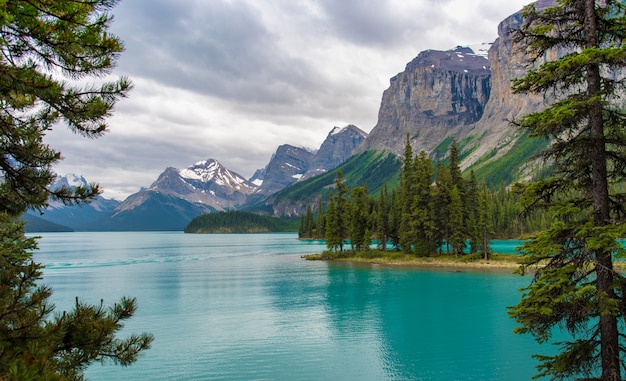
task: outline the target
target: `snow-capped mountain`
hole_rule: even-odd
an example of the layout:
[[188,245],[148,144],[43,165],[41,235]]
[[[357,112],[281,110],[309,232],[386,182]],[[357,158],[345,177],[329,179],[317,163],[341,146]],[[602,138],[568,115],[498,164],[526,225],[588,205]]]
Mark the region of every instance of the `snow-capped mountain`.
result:
[[[119,201],[105,198],[101,196],[97,196],[94,200],[87,204],[79,205],[65,205],[59,201],[51,200],[48,207],[41,214],[37,211],[30,211],[26,213],[37,218],[51,223],[65,226],[77,231],[92,230],[97,229],[97,221],[103,218],[113,211],[120,203]],[[86,179],[82,176],[74,174],[69,174],[62,176],[58,175],[54,182],[50,186],[51,189],[58,189],[64,187],[75,188],[79,186],[86,187],[90,186]]]
[[285,144],[280,146],[272,156],[268,164],[261,172],[263,177],[259,178],[259,170],[251,180],[261,185],[259,185],[256,193],[260,195],[269,195],[281,190],[302,178],[309,169],[315,154],[305,148]]
[[140,197],[139,194],[159,193],[181,199],[194,204],[201,204],[215,210],[224,210],[232,208],[244,202],[247,196],[255,191],[257,187],[238,174],[227,169],[217,161],[213,159],[208,159],[196,163],[184,169],[178,169],[170,167],[165,170],[151,186],[130,197],[116,208],[115,214],[134,209],[138,204],[142,203],[145,197]]
[[[53,217],[60,213],[62,217],[54,218],[54,222],[71,227],[75,230],[182,230],[189,221],[199,215],[210,212],[234,209],[263,200],[268,196],[304,178],[331,170],[341,164],[350,157],[352,150],[364,140],[367,134],[351,124],[343,128],[335,127],[330,132],[318,151],[286,144],[279,146],[267,165],[262,169],[257,171],[249,180],[226,168],[215,159],[202,160],[184,169],[166,168],[151,185],[130,196],[121,203],[114,200],[106,200],[100,197],[83,209],[93,211],[88,223],[77,217],[75,207],[68,207],[56,202],[46,211]],[[90,186],[82,176],[69,175],[58,178],[54,186]]]

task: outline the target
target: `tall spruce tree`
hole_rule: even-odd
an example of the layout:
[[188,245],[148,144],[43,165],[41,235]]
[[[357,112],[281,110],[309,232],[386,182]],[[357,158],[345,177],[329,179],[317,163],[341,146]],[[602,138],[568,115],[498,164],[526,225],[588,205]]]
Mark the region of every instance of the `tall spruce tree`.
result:
[[369,249],[369,244],[371,240],[369,234],[370,217],[369,204],[369,197],[365,187],[356,187],[351,190],[351,198],[352,204],[350,209],[351,213],[350,238],[353,249],[359,251]]
[[414,250],[417,255],[427,256],[436,251],[435,235],[434,206],[432,183],[433,182],[434,170],[431,159],[427,156],[426,152],[422,150],[415,158],[414,163],[415,180],[413,198],[411,205],[411,220],[410,227],[413,240]]
[[325,216],[325,231],[324,238],[326,242],[328,249],[335,251],[338,249],[343,252],[343,239],[340,232],[338,212],[336,206],[335,197],[332,193],[329,195],[329,199]]
[[401,215],[400,196],[398,195],[398,191],[394,188],[391,192],[389,210],[389,239],[392,244],[397,251],[400,247],[400,241],[399,234],[401,222]]
[[412,214],[413,204],[415,200],[415,186],[416,182],[415,165],[413,155],[413,151],[410,142],[409,136],[407,133],[402,170],[400,178],[400,196],[401,216],[399,232],[400,245],[404,251],[408,253],[412,252],[412,246],[415,240],[415,235],[413,234],[412,225],[413,218]]
[[456,257],[457,257],[463,253],[465,246],[465,239],[462,226],[463,224],[463,205],[457,185],[453,185],[450,195],[450,202],[448,210],[449,212],[449,218],[450,228],[449,243]]
[[376,207],[376,214],[377,218],[376,223],[376,235],[378,242],[378,247],[385,252],[387,249],[387,242],[390,237],[390,224],[391,214],[390,201],[388,193],[388,185],[385,183],[379,192],[379,198]]
[[149,347],[153,337],[147,334],[133,335],[126,339],[119,339],[115,336],[123,326],[123,322],[134,314],[136,306],[135,300],[126,298],[108,309],[101,305],[89,306],[78,301],[73,310],[51,316],[54,306],[49,303],[51,289],[37,284],[41,279],[41,266],[32,260],[32,251],[36,249],[36,240],[24,237],[24,228],[18,217],[29,208],[40,209],[46,207],[50,199],[56,199],[68,204],[87,202],[100,192],[96,184],[88,187],[49,189],[54,177],[52,166],[61,159],[60,153],[43,142],[46,132],[58,124],[65,124],[74,132],[87,137],[98,137],[106,131],[106,118],[119,98],[125,96],[132,84],[126,79],[94,85],[85,84],[89,78],[108,74],[123,46],[118,38],[108,33],[112,17],[109,12],[118,1],[110,0],[70,1],[13,0],[0,2],[0,158],[0,380],[29,380],[34,379],[81,380],[84,369],[95,361],[109,360],[124,365],[132,364],[140,351]]
[[493,233],[493,198],[491,193],[487,187],[485,182],[483,181],[479,187],[478,198],[476,230],[479,234],[480,240],[478,247],[482,253],[485,260],[489,260],[489,242],[490,238]]
[[318,197],[317,206],[317,215],[315,225],[315,234],[314,238],[319,239],[323,239],[324,235],[324,229],[325,229],[323,208],[322,201],[322,197],[320,196]]
[[435,241],[440,251],[445,246],[445,252],[448,253],[450,249],[449,247],[451,235],[454,228],[451,222],[451,213],[450,209],[451,201],[451,195],[453,187],[451,176],[449,170],[443,163],[439,163],[437,170],[436,181],[437,190],[434,198],[435,222],[436,229],[435,234]]
[[556,5],[546,9],[536,9],[533,4],[525,8],[523,14],[525,21],[516,35],[530,56],[542,59],[556,53],[561,57],[544,63],[529,71],[525,77],[514,81],[513,88],[516,93],[544,93],[551,100],[545,110],[527,115],[518,122],[521,127],[530,131],[531,136],[549,139],[552,144],[543,154],[554,168],[549,177],[523,186],[526,204],[529,209],[545,208],[555,216],[555,222],[523,246],[525,256],[521,271],[536,269],[534,280],[523,292],[521,301],[509,311],[520,325],[515,332],[532,334],[539,342],[548,342],[554,327],[564,327],[574,338],[560,344],[560,353],[550,356],[538,356],[540,374],[557,379],[593,379],[609,381],[621,380],[625,354],[623,329],[626,310],[626,283],[622,275],[613,269],[613,255],[624,255],[623,250],[617,239],[626,235],[623,183],[626,171],[626,115],[623,110],[623,93],[626,63],[626,9],[620,0],[557,0]]

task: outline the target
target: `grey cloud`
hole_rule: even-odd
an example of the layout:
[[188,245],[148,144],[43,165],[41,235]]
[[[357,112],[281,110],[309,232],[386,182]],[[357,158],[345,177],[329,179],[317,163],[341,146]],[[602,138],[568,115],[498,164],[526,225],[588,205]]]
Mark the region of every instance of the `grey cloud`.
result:
[[242,2],[215,1],[194,3],[189,1],[179,1],[177,6],[162,0],[146,6],[146,2],[135,2],[125,7],[121,5],[117,11],[115,32],[125,40],[127,51],[120,61],[120,69],[129,71],[131,75],[157,78],[169,86],[186,88],[198,93],[244,102],[277,103],[290,102],[296,89],[315,87],[319,81],[313,67],[305,61],[281,51],[275,44],[275,36],[262,24],[256,11]]
[[404,38],[408,35],[415,35],[425,32],[429,27],[428,23],[436,22],[436,18],[427,17],[434,7],[422,7],[414,13],[407,13],[387,0],[379,1],[345,0],[340,1],[332,0],[320,0],[319,3],[322,7],[328,19],[328,24],[341,36],[352,43],[386,49],[393,48],[407,43]]

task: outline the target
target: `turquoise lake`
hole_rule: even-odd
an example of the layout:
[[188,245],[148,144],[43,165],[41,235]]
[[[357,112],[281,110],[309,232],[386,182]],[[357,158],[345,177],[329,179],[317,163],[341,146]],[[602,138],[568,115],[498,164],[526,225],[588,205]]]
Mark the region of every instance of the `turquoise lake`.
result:
[[[46,265],[43,281],[54,289],[53,301],[59,311],[71,308],[77,296],[86,302],[112,304],[124,296],[138,297],[139,311],[127,324],[126,332],[148,331],[155,335],[153,347],[128,368],[96,364],[86,371],[88,380],[510,380],[529,380],[536,372],[532,353],[552,353],[552,345],[539,345],[529,336],[513,335],[515,322],[507,317],[506,307],[519,301],[521,289],[532,279],[502,271],[409,269],[302,260],[301,254],[321,252],[325,247],[322,241],[299,241],[296,234],[192,235],[175,232],[125,232],[121,233],[43,233],[34,259]],[[503,247],[514,246],[518,243],[495,242]]]

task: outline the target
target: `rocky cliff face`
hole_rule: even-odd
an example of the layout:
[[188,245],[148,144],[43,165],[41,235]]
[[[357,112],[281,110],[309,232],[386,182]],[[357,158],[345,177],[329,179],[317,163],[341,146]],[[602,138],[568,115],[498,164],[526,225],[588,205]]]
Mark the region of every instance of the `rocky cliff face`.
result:
[[491,72],[489,62],[483,55],[477,55],[470,48],[458,47],[449,51],[439,51],[429,50],[421,53],[407,65],[405,71],[392,78],[390,86],[383,94],[377,123],[366,140],[355,152],[361,152],[371,149],[384,149],[399,154],[403,151],[408,132],[415,149],[432,152],[440,142],[450,135],[465,136],[484,113],[485,105],[490,98],[491,88],[490,84]]
[[[304,148],[292,146],[293,145],[284,144],[279,147],[262,172],[263,174],[262,182],[256,193],[263,195],[270,195],[301,179],[308,170],[315,154]],[[259,173],[257,170],[257,177]]]
[[[543,96],[513,94],[510,88],[512,80],[523,76],[529,68],[529,60],[520,46],[513,43],[511,31],[521,25],[522,18],[519,12],[501,22],[498,28],[498,39],[489,47],[488,58],[475,54],[468,48],[458,48],[448,51],[424,51],[407,65],[405,71],[392,78],[389,88],[384,92],[381,103],[378,122],[366,140],[355,152],[360,152],[372,149],[390,151],[398,155],[402,154],[406,141],[406,134],[409,134],[414,151],[425,150],[434,159],[448,148],[439,146],[451,137],[464,144],[461,148],[467,155],[461,165],[466,168],[480,160],[486,162],[485,157],[494,160],[506,153],[522,133],[509,122],[526,114],[540,109],[543,105]],[[542,0],[536,5],[541,8],[552,5],[554,0]]]
[[[502,21],[498,28],[498,37],[489,50],[489,59],[492,75],[490,80],[491,96],[485,107],[483,117],[473,126],[471,133],[476,139],[464,149],[473,151],[462,163],[463,167],[468,167],[484,156],[494,151],[493,160],[506,153],[520,134],[519,129],[511,125],[510,121],[515,120],[526,114],[539,110],[543,104],[543,97],[538,95],[514,94],[511,89],[511,81],[516,78],[523,77],[530,66],[529,58],[523,53],[523,48],[513,42],[511,31],[520,26],[522,22],[522,18],[519,12]],[[459,135],[458,140],[463,137]]]
[[322,145],[315,155],[310,165],[310,169],[305,174],[302,179],[310,178],[333,169],[344,163],[352,156],[353,152],[366,138],[369,135],[354,125],[349,125],[342,128],[338,127],[334,127],[329,133]]
[[349,125],[342,128],[334,127],[329,133],[317,152],[312,152],[306,149],[286,144],[279,146],[276,152],[272,157],[266,167],[257,171],[249,181],[259,186],[256,195],[267,196],[277,192],[294,183],[324,173],[337,167],[351,157],[353,152],[366,138],[368,134],[353,125]]

